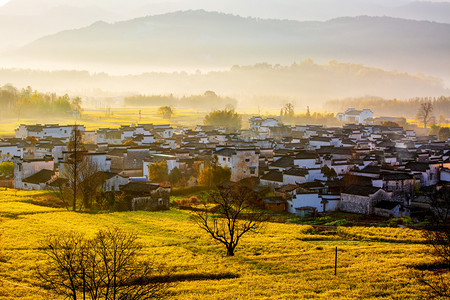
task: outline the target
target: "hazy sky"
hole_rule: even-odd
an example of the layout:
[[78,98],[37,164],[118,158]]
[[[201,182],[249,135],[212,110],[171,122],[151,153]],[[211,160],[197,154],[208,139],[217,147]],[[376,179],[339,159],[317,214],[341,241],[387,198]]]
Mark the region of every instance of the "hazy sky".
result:
[[114,21],[181,10],[198,9],[204,9],[208,11],[216,11],[254,17],[302,20],[326,20],[343,16],[374,15],[390,15],[390,9],[403,6],[412,2],[422,1],[427,2],[450,2],[450,0],[244,0],[126,0],[80,0],[76,1],[70,0],[0,0],[0,7],[9,2],[7,10],[2,10],[0,15],[36,15],[57,7],[71,7],[95,9],[110,13],[107,17],[101,17],[105,21]]
[[[144,5],[148,3],[155,2],[157,3],[161,1],[159,1],[149,0],[151,1],[145,0],[141,0],[142,4]],[[416,0],[398,0],[396,1],[392,1],[393,2],[402,2],[404,3],[418,1]],[[450,2],[450,0],[427,0],[425,1],[434,2]],[[11,1],[12,0],[0,0],[0,6],[1,6]],[[192,2],[188,0],[179,0],[177,1],[173,1],[171,2],[176,2],[180,4],[184,2]],[[359,1],[366,2],[375,2],[373,1],[361,0]],[[95,0],[94,0],[90,3],[95,4]],[[390,1],[379,1],[389,3]],[[310,0],[312,4],[314,1],[314,0]],[[275,0],[274,0],[274,2],[278,2]],[[257,7],[254,8],[257,9]]]

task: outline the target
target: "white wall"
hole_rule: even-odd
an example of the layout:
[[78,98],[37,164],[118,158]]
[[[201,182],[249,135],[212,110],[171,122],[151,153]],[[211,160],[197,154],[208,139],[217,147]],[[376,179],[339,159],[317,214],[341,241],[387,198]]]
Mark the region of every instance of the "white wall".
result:
[[450,182],[450,171],[444,170],[446,171],[442,170],[440,173],[440,179],[441,181]]
[[294,159],[294,165],[299,167],[302,168],[315,168],[317,167],[316,163],[316,159]]
[[313,182],[315,180],[326,180],[326,179],[322,173],[320,169],[309,169],[308,172],[308,174],[306,178],[307,182]]
[[322,212],[323,210],[323,204],[321,203],[322,199],[319,196],[319,194],[297,194],[292,200],[288,200],[287,203],[287,208],[288,212],[295,214],[296,212],[296,208],[308,206],[313,207],[315,207],[318,212]]
[[15,145],[9,145],[7,146],[0,146],[0,163],[2,162],[9,161],[13,161],[13,157],[16,156],[23,158],[23,152],[21,148],[19,148]]
[[287,175],[283,174],[283,184],[295,184],[300,183],[298,184],[304,183],[306,182],[306,178],[305,176],[301,176]]

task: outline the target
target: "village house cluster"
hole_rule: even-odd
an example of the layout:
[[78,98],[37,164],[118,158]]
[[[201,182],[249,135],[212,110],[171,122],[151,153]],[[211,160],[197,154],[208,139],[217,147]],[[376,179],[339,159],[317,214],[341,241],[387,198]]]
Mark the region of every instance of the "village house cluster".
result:
[[[417,136],[414,131],[401,128],[358,124],[360,120],[351,120],[356,123],[334,128],[315,125],[302,125],[290,126],[282,124],[279,119],[254,116],[249,121],[249,129],[231,133],[208,126],[198,126],[193,129],[163,125],[143,124],[124,126],[116,129],[104,128],[89,132],[80,124],[78,129],[82,135],[87,156],[95,163],[103,178],[102,191],[121,191],[136,192],[139,196],[154,191],[158,185],[148,182],[148,165],[166,160],[169,172],[176,167],[188,176],[187,185],[197,185],[196,177],[190,175],[195,165],[207,166],[213,159],[220,166],[230,168],[233,183],[250,177],[257,187],[270,191],[262,201],[266,209],[287,212],[301,216],[325,212],[338,211],[385,216],[406,216],[413,212],[424,208],[427,204],[427,197],[419,196],[418,191],[432,191],[450,183],[449,141],[438,142],[434,136]],[[0,139],[0,161],[14,161],[14,188],[32,190],[51,189],[62,177],[68,143],[74,127],[69,125],[20,125],[16,130],[16,137]]]

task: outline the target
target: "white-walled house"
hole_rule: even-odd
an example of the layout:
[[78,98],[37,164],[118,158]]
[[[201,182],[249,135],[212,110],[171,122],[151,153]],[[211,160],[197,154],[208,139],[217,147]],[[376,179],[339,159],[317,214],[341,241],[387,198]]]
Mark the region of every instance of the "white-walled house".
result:
[[305,169],[312,168],[316,168],[321,166],[318,162],[318,157],[316,153],[312,152],[300,152],[295,156],[294,161],[294,165],[300,168],[307,168]]
[[369,121],[373,118],[373,112],[369,109],[357,110],[353,108],[349,108],[343,113],[338,113],[336,117],[339,121],[354,123],[363,124],[361,123],[366,123]]
[[173,132],[174,132],[173,128],[167,125],[155,125],[154,133],[161,138],[164,139],[172,138],[173,136]]
[[116,191],[116,192],[120,191],[120,186],[125,185],[129,182],[129,178],[120,175],[115,173],[107,172],[99,172],[99,176],[101,176],[102,180],[102,184],[99,189],[105,192],[110,191]]
[[271,128],[278,127],[282,124],[276,119],[272,118],[268,118],[264,119],[259,116],[255,116],[257,117],[253,117],[249,120],[250,126],[250,130],[258,134],[259,138],[266,138],[270,136],[270,134]]
[[[48,124],[44,125],[39,124],[33,125],[28,125],[22,124],[15,130],[17,138],[21,138],[23,139],[29,136],[33,136],[37,138],[51,137],[54,138],[61,138],[65,139],[69,138],[72,134],[73,129],[75,126],[71,125]],[[85,125],[75,125],[80,132],[85,132]]]
[[23,158],[23,153],[22,148],[20,148],[16,145],[0,145],[0,163],[3,162],[9,162],[13,161],[13,158],[17,156],[18,157]]
[[97,144],[97,135],[95,131],[86,131],[82,132],[82,139],[84,143],[95,144]]
[[107,158],[107,156],[105,152],[98,152],[94,153],[88,153],[87,155],[89,159],[93,162],[99,171],[110,172],[111,168],[111,160]]
[[169,175],[170,173],[175,167],[180,168],[180,166],[177,160],[177,157],[173,155],[159,154],[151,154],[151,156],[143,161],[143,176],[145,176],[148,180],[149,176],[149,166],[153,163],[157,162],[166,161],[168,167],[168,171]]
[[406,169],[411,170],[411,174],[415,174],[420,177],[420,184],[423,186],[428,186],[435,185],[439,180],[439,173],[440,163],[424,162],[408,162],[405,167]]
[[42,159],[28,159],[26,160],[19,157],[14,157],[13,162],[14,160],[14,188],[21,189],[24,187],[23,180],[37,173],[42,170],[54,171],[54,162],[51,157]]
[[292,199],[287,200],[287,211],[293,214],[298,214],[299,209],[304,208],[314,208],[318,212],[325,212],[336,211],[339,209],[340,197],[335,195],[321,195],[317,192],[305,190],[305,189],[300,188],[296,190],[296,191]]
[[121,145],[123,141],[122,130],[118,129],[101,128],[97,130],[96,135],[97,133],[97,143],[100,144]]
[[378,187],[367,186],[351,185],[345,191],[341,193],[340,210],[347,212],[370,215],[374,213],[374,208],[377,203],[383,201],[389,201],[392,197],[392,193],[384,191],[384,190]]
[[283,180],[283,173],[279,171],[274,169],[275,170],[270,170],[261,176],[260,181],[260,185],[262,186],[266,186],[272,188],[276,188],[280,187],[284,185]]
[[308,174],[308,170],[300,168],[292,168],[283,172],[283,183],[284,185],[289,184],[298,184],[305,183],[307,180]]
[[[89,161],[92,169],[87,171],[90,173],[95,171],[98,172],[98,171],[109,172],[111,171],[111,159],[107,158],[107,157],[105,152],[101,152],[97,153],[95,152],[91,152],[93,153],[86,153],[85,155]],[[61,178],[65,178],[66,171],[67,167],[67,157],[71,154],[67,152],[63,152],[63,158],[59,160],[59,175]]]
[[259,116],[255,116],[257,117],[252,117],[249,121],[251,130],[259,132],[264,132],[267,130],[264,128],[275,127],[276,127],[280,125],[279,121],[273,118],[268,118],[264,119]]
[[150,135],[143,135],[142,144],[150,144],[155,143],[155,139],[154,136],[149,134]]
[[318,149],[324,146],[331,146],[332,144],[332,139],[328,137],[311,137],[309,140],[309,145],[311,149]]
[[227,167],[231,169],[231,181],[238,181],[245,178],[252,177],[259,177],[259,149],[250,147],[251,148],[222,148],[214,153],[218,159],[218,163],[223,167]]
[[308,182],[312,182],[316,180],[326,180],[326,178],[323,173],[322,174],[321,168],[310,168],[312,169],[308,169],[308,174],[306,178],[307,183]]
[[46,189],[48,184],[55,180],[57,177],[56,173],[51,170],[43,169],[38,172],[22,180],[22,189],[27,190],[44,190]]
[[450,169],[448,168],[441,168],[440,171],[440,180],[444,182],[450,182]]

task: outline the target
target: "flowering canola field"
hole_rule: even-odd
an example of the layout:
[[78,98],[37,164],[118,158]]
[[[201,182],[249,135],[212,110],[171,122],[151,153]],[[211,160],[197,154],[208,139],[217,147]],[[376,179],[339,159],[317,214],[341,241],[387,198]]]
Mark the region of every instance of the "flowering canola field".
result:
[[[40,251],[41,241],[49,234],[71,230],[91,235],[101,228],[116,226],[137,233],[144,246],[144,255],[153,262],[171,270],[174,275],[200,275],[200,280],[180,281],[170,288],[169,298],[174,299],[424,299],[428,297],[425,288],[418,283],[410,266],[433,261],[427,253],[419,231],[410,229],[363,227],[338,228],[335,233],[317,233],[309,225],[266,223],[262,232],[245,235],[237,248],[236,257],[224,257],[224,247],[214,242],[191,221],[188,213],[174,209],[163,212],[123,212],[99,214],[75,213],[31,204],[31,199],[43,193],[8,190],[0,190],[0,244],[1,249],[0,272],[0,299],[58,299],[54,296],[39,288],[34,273],[37,265],[46,263],[46,258]],[[337,276],[334,275],[334,248],[338,246],[338,261]],[[227,278],[223,279],[205,279],[201,278]]]

